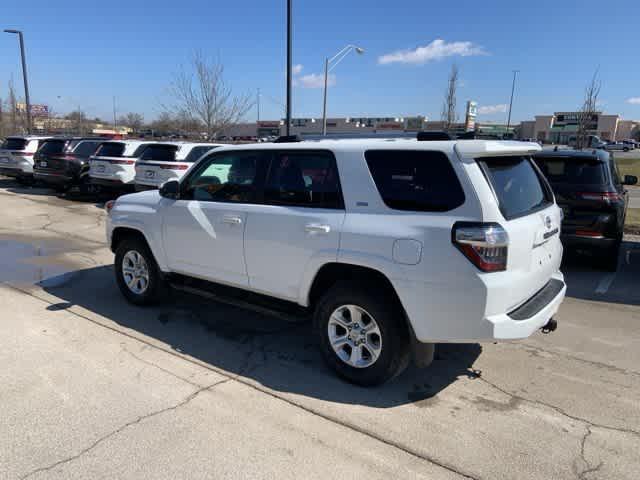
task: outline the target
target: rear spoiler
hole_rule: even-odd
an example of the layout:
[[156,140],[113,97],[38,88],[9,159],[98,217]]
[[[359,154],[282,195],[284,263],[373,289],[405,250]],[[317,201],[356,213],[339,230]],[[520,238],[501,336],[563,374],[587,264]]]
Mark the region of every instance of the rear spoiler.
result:
[[467,140],[455,143],[454,150],[460,159],[464,161],[472,160],[478,157],[512,156],[517,155],[530,155],[542,150],[540,146],[536,143],[512,141],[498,141]]

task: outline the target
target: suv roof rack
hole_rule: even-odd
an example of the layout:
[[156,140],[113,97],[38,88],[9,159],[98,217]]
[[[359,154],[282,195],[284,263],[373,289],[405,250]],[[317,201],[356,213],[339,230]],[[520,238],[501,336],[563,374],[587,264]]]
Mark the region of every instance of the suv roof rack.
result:
[[442,131],[421,131],[417,133],[417,141],[440,141],[453,140],[452,136],[448,132]]
[[278,137],[275,141],[274,139],[273,143],[295,143],[303,141],[299,135],[285,135]]

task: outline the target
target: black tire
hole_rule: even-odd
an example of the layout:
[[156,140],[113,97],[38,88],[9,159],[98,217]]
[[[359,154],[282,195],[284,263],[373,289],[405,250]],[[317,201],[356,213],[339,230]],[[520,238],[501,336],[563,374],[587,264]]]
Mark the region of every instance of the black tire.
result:
[[59,194],[61,194],[66,193],[69,188],[69,186],[65,184],[66,185],[56,185],[53,187],[55,192]]
[[625,152],[628,152],[629,150],[629,148],[625,148],[627,147],[623,148],[624,153]]
[[[373,386],[381,384],[393,378],[403,372],[409,364],[410,356],[410,342],[403,310],[396,299],[385,290],[374,285],[364,286],[355,286],[347,282],[338,282],[325,293],[317,304],[314,317],[314,328],[319,340],[321,352],[326,363],[339,376],[352,383],[363,386]],[[362,368],[356,368],[344,362],[334,350],[329,341],[329,319],[334,311],[343,305],[354,305],[363,309],[373,317],[381,333],[381,349],[378,358],[372,365]]]
[[[130,303],[137,305],[151,305],[157,303],[162,299],[166,297],[168,287],[151,251],[145,242],[139,238],[131,237],[121,241],[116,249],[114,269],[118,286],[121,292]],[[128,287],[123,271],[123,262],[126,255],[130,252],[136,252],[143,258],[147,268],[148,274],[148,282],[144,291],[137,293]]]

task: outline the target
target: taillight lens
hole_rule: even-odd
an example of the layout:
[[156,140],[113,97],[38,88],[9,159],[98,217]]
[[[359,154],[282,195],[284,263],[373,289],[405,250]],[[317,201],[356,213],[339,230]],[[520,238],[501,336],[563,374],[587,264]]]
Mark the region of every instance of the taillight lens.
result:
[[105,209],[108,215],[111,211],[115,205],[116,200],[110,200],[105,203]]
[[458,222],[453,226],[452,235],[452,242],[479,270],[486,272],[506,271],[507,263],[509,238],[507,232],[498,223],[480,223]]
[[608,204],[623,201],[623,197],[617,192],[578,192],[578,197],[584,200],[595,201]]

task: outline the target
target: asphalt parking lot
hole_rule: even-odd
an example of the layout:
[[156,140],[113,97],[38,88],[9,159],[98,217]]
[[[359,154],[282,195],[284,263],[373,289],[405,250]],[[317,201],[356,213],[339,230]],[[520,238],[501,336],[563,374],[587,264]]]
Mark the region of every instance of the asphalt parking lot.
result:
[[616,274],[593,270],[589,256],[569,256],[564,267],[570,292],[558,315],[559,329],[551,335],[536,334],[523,342],[497,344],[439,345],[433,365],[424,371],[412,368],[390,383],[375,389],[358,388],[340,381],[323,365],[308,324],[291,322],[177,293],[157,308],[136,308],[124,302],[113,280],[112,255],[104,243],[104,211],[101,204],[84,199],[55,197],[50,190],[20,187],[11,180],[0,178],[0,362],[0,478],[280,478],[579,479],[640,479],[640,241],[627,237]]

